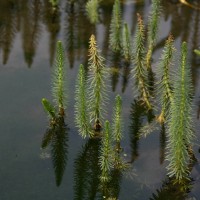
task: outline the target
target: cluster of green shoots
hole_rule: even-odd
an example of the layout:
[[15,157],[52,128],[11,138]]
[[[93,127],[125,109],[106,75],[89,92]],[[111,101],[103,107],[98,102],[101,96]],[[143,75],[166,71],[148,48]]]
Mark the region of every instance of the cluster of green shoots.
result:
[[[84,138],[102,138],[99,161],[101,172],[100,181],[108,183],[110,179],[110,174],[112,167],[120,168],[123,165],[120,156],[121,147],[120,142],[122,138],[122,98],[117,94],[115,101],[112,125],[105,119],[106,113],[106,106],[108,99],[107,90],[108,92],[107,81],[109,74],[105,62],[97,46],[95,36],[91,35],[89,42],[89,55],[87,73],[83,65],[80,65],[76,83],[75,98],[75,122],[80,135]],[[189,164],[192,153],[193,124],[192,121],[192,94],[191,70],[187,62],[187,45],[184,41],[181,48],[181,56],[178,69],[172,74],[170,68],[173,62],[173,57],[175,50],[173,43],[173,38],[171,34],[167,40],[159,63],[156,72],[158,76],[156,84],[156,91],[161,109],[158,117],[155,118],[156,121],[167,127],[168,133],[168,140],[166,158],[168,162],[167,170],[170,177],[174,177],[179,183],[189,178]],[[154,110],[149,84],[149,70],[151,70],[151,63],[153,51],[156,44],[160,12],[160,0],[153,0],[151,13],[148,22],[147,38],[145,34],[145,26],[141,16],[137,14],[137,29],[135,35],[133,44],[132,44],[128,26],[125,22],[123,29],[119,0],[115,0],[110,28],[110,33],[109,46],[115,52],[122,51],[123,58],[132,65],[131,75],[134,81],[134,93],[137,92],[137,97],[147,110]],[[58,41],[53,86],[53,90],[55,106],[52,106],[48,100],[44,99],[42,101],[44,107],[54,123],[58,116],[64,116],[66,98],[64,90],[64,56],[62,44]],[[88,14],[93,16],[94,24],[97,19],[95,12],[91,8],[98,8],[98,1],[93,0],[89,0],[86,6]]]
[[119,150],[116,151],[120,152],[120,142],[122,138],[122,120],[121,116],[122,110],[122,101],[119,95],[116,96],[116,102],[114,107],[114,111],[112,123],[112,128],[108,120],[105,121],[106,112],[105,108],[107,100],[107,85],[106,81],[108,77],[108,72],[104,63],[104,58],[100,54],[100,52],[97,47],[96,41],[94,35],[91,35],[89,42],[89,53],[88,68],[88,72],[87,76],[83,65],[80,66],[77,78],[76,88],[75,95],[75,122],[80,134],[83,138],[88,137],[93,138],[98,137],[102,137],[102,144],[100,152],[100,165],[102,172],[101,178],[100,178],[102,182],[109,182],[109,176],[112,166],[119,167],[122,162],[119,156],[114,156],[114,151],[111,144],[115,143],[115,147]]

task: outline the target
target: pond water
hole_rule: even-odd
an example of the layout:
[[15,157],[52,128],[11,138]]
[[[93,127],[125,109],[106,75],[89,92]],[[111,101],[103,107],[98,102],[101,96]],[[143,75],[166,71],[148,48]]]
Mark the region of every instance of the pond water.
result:
[[[167,164],[164,160],[166,134],[160,130],[154,132],[145,139],[138,139],[138,130],[148,120],[144,112],[134,99],[129,73],[131,68],[123,66],[123,62],[113,62],[111,53],[108,47],[108,41],[109,27],[113,1],[103,1],[99,9],[100,21],[96,26],[90,23],[85,12],[85,0],[78,0],[73,4],[66,0],[60,1],[58,9],[53,11],[48,0],[0,0],[0,88],[1,93],[0,102],[0,200],[40,200],[103,199],[98,186],[98,178],[99,168],[97,164],[98,156],[99,140],[83,140],[79,135],[74,123],[74,93],[76,76],[80,63],[87,65],[88,45],[89,38],[92,33],[96,35],[98,46],[102,51],[108,67],[116,68],[118,72],[112,74],[108,83],[111,87],[110,102],[114,102],[115,94],[121,94],[123,102],[124,137],[122,143],[124,159],[131,163],[128,171],[123,174],[119,171],[113,171],[113,185],[109,186],[114,191],[116,198],[121,200],[170,199],[200,199],[200,167],[198,162],[193,166],[191,176],[193,180],[188,193],[180,192],[179,188],[170,184],[167,178],[167,173],[165,168]],[[67,67],[68,99],[67,113],[65,120],[69,129],[67,133],[67,158],[65,171],[60,187],[56,186],[55,177],[50,150],[42,150],[41,145],[43,136],[49,123],[41,103],[43,97],[52,100],[51,91],[51,73],[57,40],[63,41],[69,63]],[[189,49],[189,62],[192,67],[193,82],[195,89],[193,115],[197,139],[195,140],[194,151],[196,157],[200,162],[199,145],[199,134],[200,126],[198,114],[200,107],[200,67],[200,58],[192,52],[200,46],[200,11],[176,2],[162,1],[163,6],[158,41],[153,56],[153,70],[158,61],[165,41],[170,32],[174,35],[176,49],[180,50],[181,41],[187,41]],[[136,28],[136,15],[138,11],[146,20],[151,7],[151,0],[142,1],[124,0],[121,4],[123,19],[127,21],[133,36]],[[112,106],[108,106],[108,113],[112,113]]]

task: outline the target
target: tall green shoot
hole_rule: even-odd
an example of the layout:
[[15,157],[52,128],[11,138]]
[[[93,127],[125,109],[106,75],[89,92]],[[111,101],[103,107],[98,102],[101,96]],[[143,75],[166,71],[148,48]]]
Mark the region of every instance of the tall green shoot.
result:
[[79,134],[84,138],[88,136],[90,137],[92,136],[91,129],[89,122],[88,110],[86,96],[86,76],[84,67],[81,63],[79,70],[79,74],[78,72],[76,87],[75,96],[75,123],[79,130]]
[[105,112],[104,108],[107,98],[107,89],[106,85],[107,73],[108,75],[106,68],[104,64],[104,58],[101,56],[99,51],[97,47],[96,40],[94,35],[93,34],[90,38],[89,45],[89,57],[88,64],[89,69],[88,86],[88,94],[89,100],[88,104],[90,116],[90,122],[94,123],[94,128],[97,132],[101,129],[104,116]]
[[144,26],[143,21],[140,15],[138,13],[137,17],[138,25],[137,23],[137,28],[135,36],[134,47],[133,53],[134,57],[133,60],[134,68],[132,71],[132,75],[135,80],[136,89],[137,89],[141,97],[141,99],[149,110],[153,109],[150,101],[150,95],[148,89],[148,83],[147,85],[148,77],[147,71],[145,68],[145,46],[144,48],[145,39]]
[[168,124],[168,133],[169,133],[167,149],[168,149],[167,155],[166,159],[170,162],[167,167],[169,177],[175,177],[178,182],[181,182],[188,178],[189,172],[189,163],[190,159],[189,152],[189,148],[191,148],[191,141],[194,135],[192,129],[193,129],[192,112],[192,99],[193,95],[192,91],[191,70],[190,66],[187,63],[187,45],[184,41],[181,48],[181,59],[176,76],[174,79],[174,86],[173,96],[170,108]]
[[161,112],[158,118],[157,118],[160,123],[164,123],[168,113],[169,113],[170,102],[172,101],[172,97],[173,97],[171,80],[170,73],[170,68],[173,60],[173,56],[175,49],[174,45],[173,44],[174,41],[172,35],[170,35],[167,40],[162,54],[160,64],[159,62],[158,69],[159,81],[157,84],[157,91],[159,98],[159,102],[161,102]]

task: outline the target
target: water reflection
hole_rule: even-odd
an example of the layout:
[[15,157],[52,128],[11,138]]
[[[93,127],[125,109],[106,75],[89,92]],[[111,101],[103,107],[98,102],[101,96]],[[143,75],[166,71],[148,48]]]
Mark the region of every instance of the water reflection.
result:
[[140,129],[143,127],[145,119],[146,118],[149,123],[154,119],[154,116],[151,110],[147,112],[143,105],[141,101],[134,99],[133,103],[131,105],[131,111],[130,118],[131,122],[130,129],[130,139],[131,145],[130,145],[132,150],[131,154],[131,158],[130,163],[132,163],[136,160],[139,155],[138,151],[140,136]]
[[50,146],[51,151],[51,155],[54,169],[56,180],[56,185],[58,186],[61,184],[65,169],[67,161],[68,147],[68,133],[69,129],[67,125],[66,125],[64,121],[64,117],[60,116],[59,116],[52,121],[49,128],[47,129],[42,141],[42,148],[44,149]]
[[[192,188],[192,181],[190,180],[188,180],[186,184],[180,184],[174,181],[173,179],[167,178],[163,183],[160,189],[157,189],[155,193],[153,193],[151,198],[149,199],[152,200],[186,200],[187,197],[189,197],[189,193]],[[192,197],[191,199],[193,199]],[[195,197],[194,199],[196,199]]]
[[44,5],[43,20],[49,33],[49,57],[50,63],[52,66],[54,58],[56,49],[57,37],[60,31],[61,26],[60,23],[61,13],[59,9],[60,8],[54,9],[53,9],[51,4],[48,0],[44,1]]
[[97,196],[99,200],[100,195],[101,196],[99,192],[100,180],[99,178],[101,174],[101,172],[99,164],[99,156],[100,156],[99,152],[101,143],[101,139],[89,139],[85,145],[75,161],[74,166],[74,196],[74,200],[94,200]]

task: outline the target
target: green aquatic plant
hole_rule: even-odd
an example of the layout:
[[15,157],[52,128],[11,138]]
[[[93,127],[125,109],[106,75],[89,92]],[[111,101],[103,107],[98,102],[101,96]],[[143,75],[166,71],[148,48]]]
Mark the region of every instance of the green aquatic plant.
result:
[[107,92],[106,81],[108,74],[108,73],[104,64],[104,58],[101,56],[99,51],[97,47],[96,40],[94,35],[93,34],[90,38],[89,45],[89,55],[88,66],[89,70],[88,75],[88,96],[89,98],[88,105],[90,116],[90,122],[94,123],[94,128],[97,132],[101,129],[104,116],[105,112],[104,107],[106,103],[107,97]]
[[199,57],[200,55],[200,50],[196,49],[195,48],[194,53],[196,53]]
[[91,23],[94,24],[98,23],[99,19],[98,20],[99,15],[98,17],[98,12],[99,0],[89,0],[86,4],[86,9],[87,15]]
[[168,148],[166,159],[170,162],[167,167],[169,177],[174,177],[179,182],[181,182],[188,178],[189,172],[189,167],[191,147],[191,141],[194,136],[193,132],[192,109],[192,99],[193,95],[192,91],[191,70],[190,66],[187,63],[187,43],[183,41],[181,49],[181,59],[180,63],[178,67],[177,73],[174,79],[174,85],[173,96],[170,107],[168,125],[168,139],[167,150]]
[[79,134],[84,138],[88,136],[91,137],[92,135],[91,126],[90,128],[89,120],[86,94],[86,76],[84,67],[81,63],[79,70],[79,74],[78,72],[76,87],[75,96],[75,123],[79,130]]
[[125,22],[123,28],[122,43],[122,52],[124,57],[127,62],[130,62],[131,58],[132,50],[130,38],[130,34],[128,26],[127,22],[126,24]]
[[58,5],[59,1],[60,0],[49,0],[49,2],[53,5],[51,6],[56,7]]
[[55,105],[58,106],[59,113],[62,115],[64,115],[64,110],[66,107],[66,102],[67,102],[65,86],[66,85],[65,80],[66,75],[65,72],[65,59],[64,48],[61,41],[58,41],[57,44],[56,53],[56,57],[55,59],[53,68],[54,68],[52,80],[52,93],[54,100]]
[[157,70],[159,77],[160,80],[159,81],[157,84],[157,92],[159,97],[159,101],[161,104],[161,112],[158,118],[157,119],[160,123],[164,123],[168,113],[169,113],[169,109],[170,103],[172,100],[172,95],[173,97],[172,90],[172,89],[170,77],[170,73],[169,71],[172,64],[173,57],[175,49],[174,45],[173,44],[174,41],[172,35],[170,35],[167,40],[165,44],[163,52],[161,58],[161,60],[158,66]]
[[110,125],[109,121],[106,120],[104,128],[104,135],[102,139],[102,143],[101,147],[100,152],[99,162],[101,170],[101,174],[100,179],[102,183],[108,182],[110,179],[110,172],[112,165],[112,153],[111,146],[112,148],[111,139]]
[[53,106],[47,99],[43,98],[42,100],[42,104],[44,108],[44,109],[52,120],[58,116],[63,116],[65,115],[66,101],[65,81],[65,60],[64,49],[61,41],[58,41],[57,43],[56,56],[54,63],[53,69],[52,82],[52,92],[54,104]]
[[120,151],[120,144],[122,137],[122,115],[121,117],[122,113],[122,100],[120,96],[121,95],[117,95],[115,99],[114,111],[112,123],[112,131],[113,139],[116,143],[116,151]]
[[148,24],[148,30],[147,45],[148,51],[147,49],[146,60],[147,69],[150,69],[151,67],[151,61],[153,50],[153,49],[155,46],[157,38],[159,22],[161,7],[160,3],[161,4],[160,0],[153,0],[152,3],[152,9],[149,17]]
[[135,80],[135,85],[137,90],[140,95],[141,99],[144,103],[146,105],[147,109],[151,110],[152,108],[152,106],[150,100],[150,96],[148,88],[148,82],[147,84],[148,78],[148,76],[147,71],[145,67],[145,46],[144,48],[145,39],[144,26],[143,21],[140,15],[138,13],[137,17],[138,25],[137,23],[137,28],[135,36],[134,46],[133,53],[134,57],[133,58],[134,69],[132,71],[132,75]]
[[110,26],[109,43],[110,48],[115,52],[119,52],[121,49],[121,36],[122,22],[121,17],[120,2],[119,0],[115,0],[115,2],[113,6],[111,22]]
[[56,111],[54,107],[47,99],[43,98],[42,100],[42,104],[44,109],[50,118],[53,119],[56,117]]

